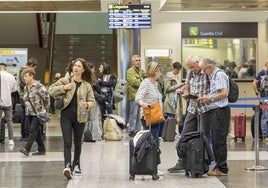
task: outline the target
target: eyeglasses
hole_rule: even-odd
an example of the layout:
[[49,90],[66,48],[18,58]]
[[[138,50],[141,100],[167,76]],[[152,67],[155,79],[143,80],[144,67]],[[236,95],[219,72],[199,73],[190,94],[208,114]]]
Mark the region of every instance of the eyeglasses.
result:
[[203,68],[203,72],[205,72],[209,67],[210,69],[211,65],[208,65]]

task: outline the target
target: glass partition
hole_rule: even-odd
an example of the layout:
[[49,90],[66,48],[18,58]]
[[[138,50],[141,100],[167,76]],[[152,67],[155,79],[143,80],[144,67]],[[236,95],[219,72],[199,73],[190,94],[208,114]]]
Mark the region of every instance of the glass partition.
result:
[[[254,79],[256,75],[256,64],[257,38],[182,38],[182,60],[184,68],[188,69],[185,65],[185,60],[189,55],[194,54],[198,54],[199,58],[206,57],[214,57],[219,67],[226,71],[232,78],[239,80],[245,81]],[[185,78],[185,75],[182,77]]]

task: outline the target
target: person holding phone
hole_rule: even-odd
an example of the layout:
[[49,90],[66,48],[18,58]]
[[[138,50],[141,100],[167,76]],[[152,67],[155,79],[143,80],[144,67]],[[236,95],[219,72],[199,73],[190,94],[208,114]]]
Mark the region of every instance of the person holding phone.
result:
[[[198,98],[206,96],[209,94],[209,80],[206,74],[204,73],[199,65],[199,59],[197,55],[190,55],[186,60],[186,64],[188,71],[186,78],[185,84],[183,87],[183,91],[182,95],[188,102],[187,113],[185,119],[181,136],[185,135],[184,134],[198,130],[197,123],[197,118],[199,113],[201,114],[200,119],[200,129],[204,134],[209,141],[209,127],[205,126],[209,124],[209,119],[208,110],[209,112],[208,106],[204,103],[202,103]],[[183,170],[182,165],[181,159],[179,159],[177,164],[173,167],[167,170],[171,173],[177,173],[181,170]]]

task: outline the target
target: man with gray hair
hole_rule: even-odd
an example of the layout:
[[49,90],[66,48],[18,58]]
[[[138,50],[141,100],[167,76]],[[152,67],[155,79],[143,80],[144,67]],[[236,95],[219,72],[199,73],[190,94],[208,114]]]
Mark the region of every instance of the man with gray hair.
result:
[[[199,65],[199,59],[197,55],[190,55],[186,60],[186,64],[188,71],[186,78],[184,89],[182,96],[186,98],[189,94],[194,95],[198,97],[203,97],[209,94],[209,80],[206,74],[201,71],[201,67]],[[199,99],[189,99],[189,104],[187,108],[187,111],[181,136],[185,135],[186,133],[193,132],[198,130],[197,123],[197,117],[200,112],[200,129],[204,134],[209,141],[209,119],[208,112],[209,110],[206,104],[199,102]],[[183,170],[182,165],[181,158],[178,162],[174,167],[167,169],[171,173],[177,173],[181,170]]]
[[138,55],[133,55],[131,59],[132,65],[127,71],[126,79],[127,81],[127,98],[129,102],[129,110],[130,108],[129,115],[129,122],[128,120],[129,126],[129,135],[130,137],[134,137],[137,131],[138,132],[139,131],[140,115],[140,109],[139,105],[135,102],[135,96],[139,87],[141,82],[143,79],[145,75],[144,71],[141,68],[141,57]]
[[209,76],[210,84],[210,91],[208,95],[200,98],[200,102],[201,102],[207,105],[209,109],[209,113],[210,125],[212,135],[213,145],[213,151],[215,158],[216,165],[213,170],[210,170],[206,175],[213,176],[223,176],[227,175],[228,171],[227,160],[227,142],[226,144],[229,129],[230,119],[230,109],[228,105],[229,80],[229,79],[225,72],[217,67],[215,60],[212,58],[204,58],[200,60],[200,67],[202,67],[203,72]]

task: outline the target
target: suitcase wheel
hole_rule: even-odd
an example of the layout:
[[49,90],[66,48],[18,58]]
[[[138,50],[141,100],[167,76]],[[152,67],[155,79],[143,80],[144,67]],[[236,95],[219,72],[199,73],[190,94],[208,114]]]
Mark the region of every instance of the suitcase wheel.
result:
[[190,175],[186,170],[185,175],[185,176],[189,178]]
[[242,139],[243,143],[245,141],[245,137],[243,137]]
[[235,137],[234,139],[235,143],[237,141],[237,137]]
[[156,174],[154,175],[152,175],[152,180],[158,180],[159,178],[160,177]]
[[129,180],[135,180],[135,175],[130,175]]

